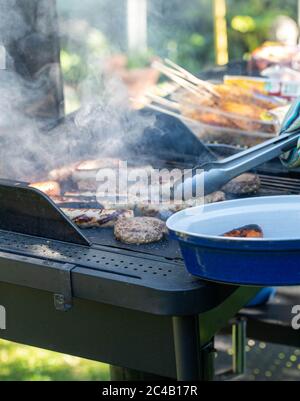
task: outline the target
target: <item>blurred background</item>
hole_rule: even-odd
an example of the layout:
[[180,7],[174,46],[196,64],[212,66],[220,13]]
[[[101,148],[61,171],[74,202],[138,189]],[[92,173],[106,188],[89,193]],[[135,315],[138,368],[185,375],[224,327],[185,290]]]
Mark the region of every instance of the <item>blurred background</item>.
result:
[[[60,20],[61,40],[61,59],[65,82],[66,112],[74,111],[80,104],[80,83],[91,76],[91,67],[95,75],[104,67],[105,63],[110,71],[114,69],[127,85],[138,86],[139,76],[146,86],[157,80],[157,75],[149,70],[147,75],[145,69],[154,57],[168,58],[196,74],[213,64],[225,64],[229,61],[235,60],[248,59],[253,51],[267,41],[283,41],[292,45],[298,41],[298,15],[300,2],[296,0],[255,0],[251,1],[233,0],[190,0],[183,2],[179,0],[87,0],[83,2],[79,0],[56,0]],[[135,91],[144,89],[135,87]]]

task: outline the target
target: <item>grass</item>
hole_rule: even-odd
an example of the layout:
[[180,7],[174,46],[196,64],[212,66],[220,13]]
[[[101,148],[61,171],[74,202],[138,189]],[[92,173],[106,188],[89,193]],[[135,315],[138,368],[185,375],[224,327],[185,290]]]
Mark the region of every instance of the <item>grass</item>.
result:
[[79,358],[61,354],[32,347],[20,345],[6,341],[0,339],[0,381],[80,381],[89,380],[96,381],[103,381],[109,379],[109,371],[107,365]]

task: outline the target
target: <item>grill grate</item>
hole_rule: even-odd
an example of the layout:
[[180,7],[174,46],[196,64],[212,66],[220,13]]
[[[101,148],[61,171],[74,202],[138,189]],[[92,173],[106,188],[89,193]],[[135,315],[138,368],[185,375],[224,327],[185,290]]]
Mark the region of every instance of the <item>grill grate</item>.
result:
[[275,192],[279,191],[280,192],[292,194],[299,194],[300,192],[300,179],[294,178],[275,176],[266,175],[262,174],[259,174],[262,186],[262,189],[267,189]]

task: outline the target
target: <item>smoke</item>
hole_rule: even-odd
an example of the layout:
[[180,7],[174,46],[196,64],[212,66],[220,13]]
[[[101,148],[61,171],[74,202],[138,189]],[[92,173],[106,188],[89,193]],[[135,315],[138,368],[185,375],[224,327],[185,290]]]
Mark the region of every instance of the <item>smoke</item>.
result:
[[127,161],[126,145],[130,143],[137,143],[142,136],[145,129],[150,127],[155,123],[155,118],[151,116],[147,117],[131,110],[128,103],[128,94],[122,82],[115,78],[107,78],[102,82],[101,89],[98,93],[91,89],[89,80],[81,85],[85,88],[81,108],[76,112],[62,120],[56,127],[50,130],[41,127],[42,119],[30,114],[35,111],[30,108],[34,101],[45,96],[42,83],[37,81],[29,84],[15,73],[2,72],[0,82],[1,89],[0,108],[0,132],[1,158],[0,169],[2,178],[8,178],[29,181],[45,178],[50,169],[78,160],[111,156],[123,158]]
[[126,160],[130,157],[128,151],[132,144],[138,144],[146,128],[152,127],[155,122],[155,117],[151,116],[146,116],[134,111],[130,108],[127,89],[121,81],[116,76],[107,76],[104,74],[99,74],[102,79],[97,78],[91,74],[81,85],[82,101],[82,105],[79,110],[67,118],[65,122],[54,129],[50,131],[47,143],[55,157],[51,164],[55,166],[71,162],[90,158],[113,157],[118,157]]
[[[29,28],[28,21],[26,21],[26,15],[19,12],[20,10],[19,5],[20,1],[16,0],[1,0],[0,13],[0,23],[1,41],[6,44],[11,42],[13,40],[17,40],[24,37],[28,34]],[[30,9],[27,10],[30,12]]]
[[1,95],[0,100],[0,150],[1,160],[0,168],[1,176],[5,178],[24,179],[27,173],[33,173],[35,169],[33,165],[39,161],[43,155],[43,148],[42,141],[43,137],[39,135],[40,130],[36,119],[30,116],[30,110],[27,109],[30,105],[34,98],[39,97],[40,91],[39,83],[29,84],[16,73],[9,71],[0,71],[0,78]]
[[4,0],[0,6],[0,40],[6,48],[6,69],[0,71],[0,177],[5,178],[29,181],[44,179],[50,169],[77,160],[110,156],[126,157],[126,143],[138,143],[146,127],[154,124],[154,118],[144,116],[131,110],[129,104],[127,88],[118,77],[109,75],[105,70],[102,56],[91,54],[88,62],[89,72],[78,87],[81,97],[81,106],[78,111],[57,122],[60,115],[62,97],[60,97],[59,88],[61,81],[60,71],[57,61],[58,50],[57,45],[57,27],[55,17],[55,0]]

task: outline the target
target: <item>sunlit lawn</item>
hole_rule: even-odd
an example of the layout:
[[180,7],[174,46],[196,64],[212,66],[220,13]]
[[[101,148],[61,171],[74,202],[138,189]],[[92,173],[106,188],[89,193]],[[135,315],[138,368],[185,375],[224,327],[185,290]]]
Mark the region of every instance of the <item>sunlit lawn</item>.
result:
[[20,345],[5,341],[0,340],[0,381],[7,381],[11,380],[24,381],[40,380],[45,381],[59,381],[64,380],[68,381],[77,380],[96,380],[100,381],[109,379],[108,366],[103,364],[65,355],[26,346]]

